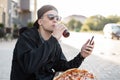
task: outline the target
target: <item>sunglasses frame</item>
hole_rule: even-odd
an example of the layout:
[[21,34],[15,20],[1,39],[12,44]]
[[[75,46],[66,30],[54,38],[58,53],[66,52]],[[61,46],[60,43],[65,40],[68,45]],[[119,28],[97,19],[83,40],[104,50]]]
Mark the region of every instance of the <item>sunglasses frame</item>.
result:
[[56,21],[60,21],[62,17],[57,15],[51,14],[47,14],[43,16],[48,16],[46,17],[50,20],[52,20],[56,19]]

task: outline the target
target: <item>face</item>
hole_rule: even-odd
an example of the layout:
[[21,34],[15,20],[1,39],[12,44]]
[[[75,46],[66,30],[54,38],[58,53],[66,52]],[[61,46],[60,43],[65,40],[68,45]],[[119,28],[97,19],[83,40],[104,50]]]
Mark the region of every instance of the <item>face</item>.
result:
[[42,18],[38,20],[39,25],[41,25],[41,27],[44,31],[51,32],[52,33],[54,28],[58,23],[60,21],[60,17],[59,17],[57,12],[55,10],[51,10],[47,12],[42,16]]

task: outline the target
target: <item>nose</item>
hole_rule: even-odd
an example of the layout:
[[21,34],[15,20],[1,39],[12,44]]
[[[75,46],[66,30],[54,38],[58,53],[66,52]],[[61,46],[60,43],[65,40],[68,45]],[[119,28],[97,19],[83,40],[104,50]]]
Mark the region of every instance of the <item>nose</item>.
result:
[[53,20],[54,22],[58,22],[57,18],[55,16]]

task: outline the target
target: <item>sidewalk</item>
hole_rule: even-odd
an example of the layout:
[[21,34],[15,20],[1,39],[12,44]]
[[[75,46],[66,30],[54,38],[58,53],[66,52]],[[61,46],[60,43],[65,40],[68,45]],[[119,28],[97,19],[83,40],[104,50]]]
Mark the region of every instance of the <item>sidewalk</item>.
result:
[[[90,72],[91,72],[96,76],[97,80],[120,80],[120,64],[117,64],[103,59],[95,55],[91,55],[85,59],[82,64],[79,68],[81,69],[85,69],[89,71]],[[0,43],[0,60],[1,58],[0,63],[0,80],[9,80],[10,71],[11,67],[12,56],[12,52],[15,44],[15,41],[11,41],[13,42],[6,42]],[[65,44],[61,42],[61,45],[64,53],[68,60],[69,60],[73,58],[78,54],[79,50],[75,48]]]

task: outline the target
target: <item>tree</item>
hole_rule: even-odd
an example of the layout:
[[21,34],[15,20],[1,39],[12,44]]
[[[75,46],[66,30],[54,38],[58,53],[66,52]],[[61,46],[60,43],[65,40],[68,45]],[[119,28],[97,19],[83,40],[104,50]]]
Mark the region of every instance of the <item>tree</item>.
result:
[[120,22],[120,17],[116,15],[111,15],[107,17],[108,24],[109,23],[115,23]]
[[71,19],[67,24],[68,24],[68,29],[73,31],[74,29],[74,27],[75,19]]
[[74,31],[78,31],[76,32],[80,31],[82,24],[80,21],[73,19],[72,19],[66,24],[68,25],[68,29]]
[[90,30],[94,30],[98,31],[103,29],[103,28],[106,23],[105,24],[106,18],[100,15],[94,15],[96,16],[92,16],[88,18],[85,22],[85,24],[89,26],[90,28]]
[[31,28],[31,26],[32,28],[34,23],[32,22],[28,22],[27,27]]
[[86,24],[84,24],[81,28],[80,32],[81,31],[82,32],[86,31],[90,31],[90,29],[88,25]]
[[79,32],[81,28],[82,24],[80,21],[76,21],[74,24],[74,30],[77,32]]
[[3,28],[4,26],[4,24],[2,23],[0,23],[0,28]]

